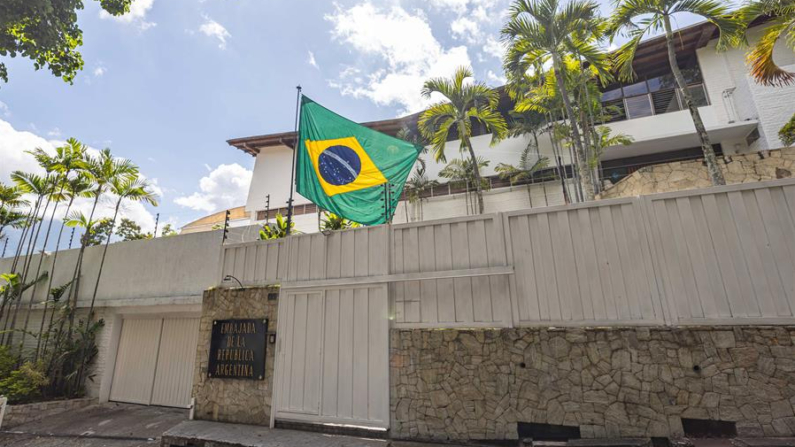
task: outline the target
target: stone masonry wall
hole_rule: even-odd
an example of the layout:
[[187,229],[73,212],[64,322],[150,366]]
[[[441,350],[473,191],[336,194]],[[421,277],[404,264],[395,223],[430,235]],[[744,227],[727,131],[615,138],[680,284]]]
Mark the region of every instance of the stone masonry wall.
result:
[[792,436],[795,432],[795,348],[793,344],[795,328],[776,327],[694,328],[652,328],[570,329],[434,330],[391,330],[391,434],[397,438],[449,440],[517,439],[517,422],[578,426],[584,438],[615,437],[679,437],[683,435],[681,418],[708,419],[735,422],[740,436]]
[[204,292],[192,396],[195,398],[194,419],[260,425],[269,425],[270,419],[275,345],[268,343],[266,349],[265,380],[222,379],[208,378],[207,372],[212,325],[213,320],[240,318],[265,318],[269,319],[268,332],[276,332],[278,300],[267,301],[268,293],[279,290],[270,288],[250,288],[246,289],[212,289]]
[[[641,168],[604,191],[598,198],[602,199],[629,197],[682,190],[711,187],[711,183],[702,159],[660,164]],[[740,155],[733,155],[727,158],[731,161],[727,163],[719,156],[719,164],[724,174],[727,184],[745,183],[780,179],[792,177],[795,172],[795,147]]]

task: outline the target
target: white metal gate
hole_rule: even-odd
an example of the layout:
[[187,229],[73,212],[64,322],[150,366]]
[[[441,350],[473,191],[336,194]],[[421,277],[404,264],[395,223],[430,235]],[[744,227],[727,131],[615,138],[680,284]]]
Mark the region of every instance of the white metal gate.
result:
[[387,287],[383,284],[308,291],[283,290],[280,298],[278,326],[279,342],[278,351],[274,419],[318,423],[333,423],[386,428],[389,424],[388,336],[389,330]]
[[116,359],[110,397],[111,401],[186,408],[190,405],[199,322],[199,318],[181,318],[151,319],[129,318],[123,320],[121,334]]

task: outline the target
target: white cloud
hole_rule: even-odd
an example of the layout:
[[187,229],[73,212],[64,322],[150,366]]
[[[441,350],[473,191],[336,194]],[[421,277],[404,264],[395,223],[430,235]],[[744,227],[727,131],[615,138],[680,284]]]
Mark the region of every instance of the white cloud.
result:
[[111,19],[121,23],[132,24],[138,27],[142,32],[157,25],[155,23],[146,20],[147,13],[153,8],[154,0],[133,0],[131,4],[129,12],[120,16],[113,16],[103,10],[100,11],[100,17],[104,19]]
[[107,71],[107,69],[103,66],[98,66],[93,70],[93,74],[95,77],[99,77],[104,75]]
[[[16,170],[44,175],[44,171],[27,151],[40,148],[50,153],[54,153],[56,147],[64,143],[63,141],[46,139],[33,133],[14,129],[12,125],[4,120],[0,120],[0,157],[4,162],[0,164],[0,181],[7,183],[10,182],[10,173]],[[151,231],[154,227],[154,218],[151,212],[141,203],[125,202],[120,211],[120,218],[124,217],[134,220],[146,231]],[[104,195],[95,214],[95,218],[101,218],[112,217],[116,198],[111,195]],[[83,211],[87,216],[93,204],[91,199],[82,198],[75,201],[72,211]],[[162,197],[162,191],[157,184],[157,179],[152,179],[153,191]],[[62,219],[65,209],[61,207],[61,211],[56,214],[56,218]],[[96,149],[89,148],[89,152],[96,154]]]
[[10,117],[11,113],[9,107],[4,102],[0,101],[0,114],[5,117]]
[[478,42],[481,36],[481,31],[477,22],[467,17],[459,17],[450,23],[450,29],[453,36],[464,41],[472,43]]
[[199,190],[188,196],[177,197],[174,201],[178,205],[192,209],[209,213],[238,206],[245,203],[253,172],[238,164],[234,164],[221,164],[200,180],[199,185]]
[[360,98],[367,98],[380,105],[398,105],[404,108],[403,112],[416,112],[427,106],[429,101],[422,98],[420,94],[423,83],[431,77],[451,76],[457,66],[470,66],[471,62],[465,45],[445,49],[434,36],[426,17],[420,12],[413,14],[398,6],[379,10],[369,0],[347,9],[338,7],[334,14],[325,16],[333,25],[332,35],[335,39],[367,59],[363,62],[371,65],[361,70],[369,75],[362,77],[350,77],[350,67],[341,73],[338,79],[328,82],[331,86],[339,88],[342,94]]
[[308,51],[308,54],[307,63],[312,66],[319,69],[314,53],[312,51]]
[[223,50],[226,48],[227,39],[231,37],[231,35],[224,26],[206,16],[204,16],[205,22],[199,27],[199,31],[209,37],[213,37],[219,41],[219,48]]
[[487,78],[489,82],[492,86],[497,87],[507,84],[507,78],[502,74],[498,74],[491,70],[488,70],[487,74]]
[[0,159],[4,161],[0,165],[0,181],[7,183],[10,181],[10,175],[13,171],[18,170],[40,174],[45,173],[31,156],[25,152],[37,148],[41,148],[54,153],[54,145],[49,141],[33,133],[14,129],[12,125],[6,121],[0,120]]
[[47,135],[50,137],[57,138],[62,136],[62,134],[61,130],[57,127],[54,128],[47,132]]
[[485,54],[492,57],[502,60],[507,50],[506,44],[502,41],[493,36],[489,35],[486,39],[482,49]]

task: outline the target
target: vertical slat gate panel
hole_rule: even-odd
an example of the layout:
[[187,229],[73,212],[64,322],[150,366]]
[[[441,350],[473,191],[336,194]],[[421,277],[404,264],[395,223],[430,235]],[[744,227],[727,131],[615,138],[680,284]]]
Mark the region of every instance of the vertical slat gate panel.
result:
[[[405,230],[403,242],[404,247],[403,252],[403,273],[415,273],[420,271],[419,260],[419,241],[418,232],[416,227],[412,227]],[[421,321],[420,310],[420,285],[419,281],[406,281],[404,288],[404,316],[406,321],[415,322]]]
[[337,416],[339,395],[338,383],[340,379],[339,373],[340,341],[340,290],[330,290],[326,292],[324,332],[323,373],[323,387],[322,410],[321,414],[327,416]]
[[[453,267],[452,252],[450,245],[450,227],[447,223],[434,226],[434,237],[436,256],[436,271],[451,270]],[[456,322],[455,298],[452,279],[439,279],[437,282],[437,297],[439,322]]]
[[354,375],[353,373],[354,355],[354,292],[352,289],[340,290],[340,300],[339,345],[338,374],[337,416],[344,418],[353,418]]
[[156,405],[188,408],[190,405],[195,359],[195,346],[197,345],[199,329],[199,318],[171,318],[163,320],[162,332],[152,395],[152,404]]
[[[494,317],[492,311],[492,299],[489,281],[489,277],[472,277],[473,322],[494,322]],[[485,230],[485,224],[483,220],[476,220],[469,223],[467,227],[468,233],[468,249],[471,268],[488,267],[489,261]]]
[[[408,321],[405,312],[406,302],[405,282],[397,282],[390,285],[393,292],[393,297],[394,301],[396,322],[403,323]],[[404,229],[395,229],[393,241],[394,246],[393,257],[393,265],[392,269],[394,274],[400,274],[404,273]]]
[[369,312],[368,323],[368,410],[367,419],[387,425],[389,420],[389,405],[388,350],[389,342],[388,337],[389,331],[388,322],[386,289],[381,287],[368,288],[368,308]]
[[369,331],[369,307],[368,290],[364,288],[354,290],[353,333],[353,418],[361,420],[366,420],[368,416],[368,391],[369,383],[368,379],[369,369],[368,335]]
[[[434,228],[431,224],[418,228],[419,248],[419,264],[420,270],[425,272],[435,270],[436,258],[434,236]],[[421,323],[437,323],[439,318],[437,304],[437,295],[436,280],[426,280],[420,282],[420,296],[421,302],[420,309]],[[400,288],[401,283],[395,284]]]
[[124,402],[149,405],[151,400],[159,348],[162,324],[162,319],[124,319],[122,326],[110,396],[111,401]]
[[[473,322],[473,307],[472,284],[471,278],[466,277],[453,279],[455,300],[455,314],[457,322]],[[453,269],[466,269],[470,267],[469,260],[469,253],[467,235],[467,222],[458,222],[450,225],[452,260]]]

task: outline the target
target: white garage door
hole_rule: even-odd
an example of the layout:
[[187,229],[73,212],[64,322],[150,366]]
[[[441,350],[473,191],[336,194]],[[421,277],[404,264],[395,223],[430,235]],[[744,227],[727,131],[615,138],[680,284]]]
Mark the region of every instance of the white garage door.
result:
[[110,395],[112,401],[186,408],[190,406],[190,400],[199,327],[199,318],[136,319],[131,318],[123,320]]

